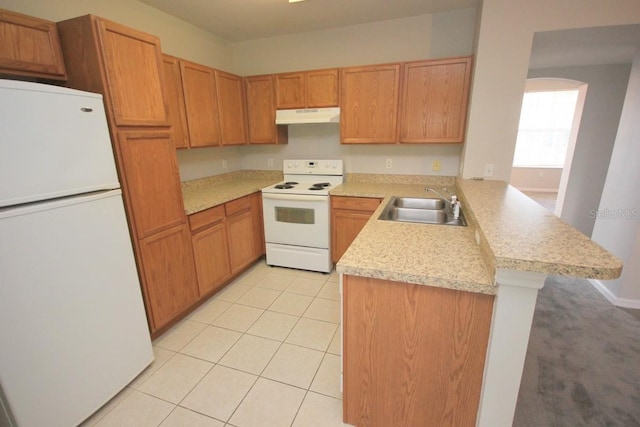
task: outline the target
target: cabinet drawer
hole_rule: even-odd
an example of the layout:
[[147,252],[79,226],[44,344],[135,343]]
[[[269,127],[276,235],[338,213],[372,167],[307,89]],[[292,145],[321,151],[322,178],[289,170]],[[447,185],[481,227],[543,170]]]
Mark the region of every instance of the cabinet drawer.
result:
[[225,216],[224,206],[220,205],[191,215],[189,215],[189,225],[192,232],[199,229],[223,220]]
[[376,210],[382,200],[378,198],[348,197],[336,197],[335,195],[332,199],[332,208],[337,209],[354,210],[372,212]]
[[245,196],[240,198],[226,203],[225,208],[226,215],[229,216],[242,211],[247,210],[251,208],[251,201],[249,196]]

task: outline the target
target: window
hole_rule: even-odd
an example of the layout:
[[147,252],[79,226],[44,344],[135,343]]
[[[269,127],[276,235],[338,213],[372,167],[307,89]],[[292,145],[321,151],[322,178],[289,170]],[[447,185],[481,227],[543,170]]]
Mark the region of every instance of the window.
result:
[[579,90],[562,90],[564,91],[526,92],[524,95],[514,158],[513,166],[520,167],[563,167],[565,160],[568,142],[573,121],[575,108]]

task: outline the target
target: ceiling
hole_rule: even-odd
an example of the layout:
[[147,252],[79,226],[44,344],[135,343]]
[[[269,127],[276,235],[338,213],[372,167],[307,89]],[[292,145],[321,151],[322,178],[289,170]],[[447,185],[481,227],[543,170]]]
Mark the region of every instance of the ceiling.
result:
[[632,63],[634,57],[640,50],[640,25],[622,25],[618,26],[597,27],[554,31],[535,33],[533,42],[529,69],[575,66]]
[[481,0],[307,0],[291,4],[284,0],[139,0],[145,3],[183,20],[202,28],[230,42],[235,42],[338,27],[440,12],[473,7],[480,4]]

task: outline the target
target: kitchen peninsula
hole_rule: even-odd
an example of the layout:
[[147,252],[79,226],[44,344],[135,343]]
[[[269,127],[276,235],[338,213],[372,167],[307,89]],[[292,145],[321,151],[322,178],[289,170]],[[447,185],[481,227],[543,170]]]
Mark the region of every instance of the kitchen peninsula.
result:
[[506,183],[498,181],[455,180],[456,193],[460,198],[469,227],[460,227],[383,221],[378,218],[390,196],[433,197],[424,188],[435,183],[417,180],[413,185],[348,180],[332,192],[333,197],[378,197],[384,200],[336,266],[343,283],[343,336],[344,414],[346,422],[357,425],[415,425],[416,420],[432,425],[510,426],[512,422],[537,294],[548,274],[576,276],[586,278],[612,279],[620,276],[622,263],[588,238]]

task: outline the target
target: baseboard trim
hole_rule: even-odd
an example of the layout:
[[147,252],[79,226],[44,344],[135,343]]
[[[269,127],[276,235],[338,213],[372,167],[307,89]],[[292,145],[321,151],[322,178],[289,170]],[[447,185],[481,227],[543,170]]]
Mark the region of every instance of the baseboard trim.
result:
[[553,193],[558,193],[558,189],[543,188],[539,188],[521,187],[523,188],[517,187],[518,190],[522,192],[532,192]]
[[620,298],[616,296],[599,280],[593,279],[589,279],[589,282],[610,302],[617,307],[621,307],[635,309],[640,309],[640,300],[628,299]]

